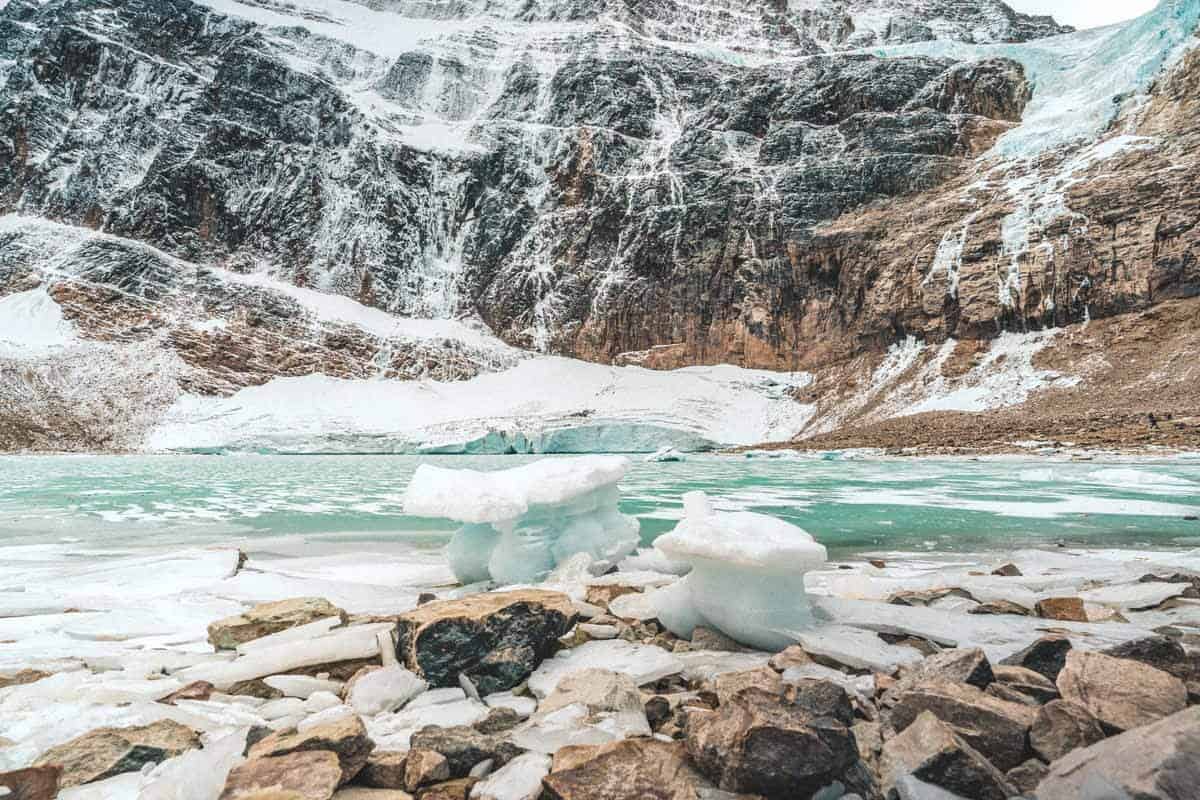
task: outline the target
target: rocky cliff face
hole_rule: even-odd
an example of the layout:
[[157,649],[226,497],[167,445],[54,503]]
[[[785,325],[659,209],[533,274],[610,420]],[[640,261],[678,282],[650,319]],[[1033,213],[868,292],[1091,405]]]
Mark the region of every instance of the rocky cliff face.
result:
[[[510,365],[520,354],[441,337],[394,335],[380,325],[332,326],[294,293],[312,289],[405,318],[473,320],[518,347],[598,361],[665,367],[728,362],[748,367],[821,371],[914,338],[932,343],[1084,322],[1199,293],[1195,230],[1194,111],[1186,103],[1189,68],[1174,67],[1200,13],[1194,0],[1168,0],[1154,19],[1121,35],[1091,33],[1043,40],[1068,31],[1048,19],[1019,15],[997,0],[876,0],[676,3],[671,0],[507,3],[389,0],[276,3],[272,0],[12,0],[0,6],[0,215],[0,296],[43,284],[87,336],[100,341],[149,341],[171,356],[181,391],[222,395],[287,374],[455,378]],[[104,234],[64,243],[38,219]],[[1122,65],[1114,93],[1095,88],[1108,58]],[[1104,134],[1118,115],[1126,136]]]

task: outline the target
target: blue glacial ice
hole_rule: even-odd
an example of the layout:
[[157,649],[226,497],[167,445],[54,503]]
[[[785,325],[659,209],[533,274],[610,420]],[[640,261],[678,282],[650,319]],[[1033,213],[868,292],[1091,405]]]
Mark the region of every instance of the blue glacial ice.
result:
[[447,549],[448,561],[458,580],[465,584],[491,580],[506,584],[536,582],[576,553],[591,555],[594,569],[605,570],[636,550],[639,539],[639,521],[618,511],[619,493],[618,482],[631,466],[627,459],[611,455],[543,460],[506,470],[489,472],[447,469],[426,464],[419,467],[405,492],[404,505],[406,513],[420,516],[450,519],[464,524],[454,535]]
[[690,638],[696,626],[715,628],[739,642],[766,650],[778,651],[796,642],[799,634],[816,623],[804,586],[804,573],[822,567],[827,560],[826,549],[800,528],[771,516],[746,512],[716,512],[703,491],[684,494],[685,517],[673,531],[657,539],[654,545],[673,561],[689,562],[693,570],[683,579],[653,594],[660,622],[677,635]]

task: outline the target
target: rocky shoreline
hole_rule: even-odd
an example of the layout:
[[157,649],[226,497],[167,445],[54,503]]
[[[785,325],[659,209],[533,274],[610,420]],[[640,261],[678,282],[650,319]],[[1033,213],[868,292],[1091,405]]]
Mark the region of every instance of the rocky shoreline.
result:
[[[807,582],[820,620],[782,652],[757,652],[702,626],[687,640],[672,635],[652,617],[650,597],[679,578],[628,564],[599,577],[588,573],[587,556],[570,559],[536,587],[445,587],[421,594],[396,614],[363,613],[314,596],[245,605],[241,612],[208,624],[205,642],[178,640],[117,655],[0,666],[0,769],[4,800],[162,798],[177,800],[592,800],[762,798],[1045,799],[1123,796],[1183,800],[1195,785],[1200,742],[1200,553],[1019,551],[1006,563],[939,566],[877,560],[832,564]],[[80,731],[63,720],[73,716],[114,722]],[[241,555],[225,582],[257,568]]]

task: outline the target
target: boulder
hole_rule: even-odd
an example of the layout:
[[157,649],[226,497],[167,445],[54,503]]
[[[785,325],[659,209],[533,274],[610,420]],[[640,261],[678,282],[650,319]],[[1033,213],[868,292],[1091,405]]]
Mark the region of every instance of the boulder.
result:
[[792,645],[771,657],[769,664],[775,670],[783,672],[790,668],[804,666],[813,662],[811,656],[799,645]]
[[921,713],[905,730],[883,744],[880,769],[884,791],[890,790],[898,777],[908,773],[921,781],[974,800],[1004,800],[1018,792],[1005,776],[983,756],[972,748],[948,725],[927,711]]
[[67,788],[102,780],[124,773],[138,771],[148,764],[156,764],[189,750],[201,747],[200,734],[185,725],[169,720],[161,720],[150,725],[125,728],[104,728],[94,730],[48,750],[33,763],[34,767],[57,765],[62,767],[61,788]]
[[1041,704],[1059,698],[1057,686],[1043,675],[1024,667],[1004,665],[998,665],[994,672],[996,682],[1029,697]]
[[926,682],[966,683],[983,690],[994,681],[993,668],[981,648],[945,650],[930,656],[902,673],[900,677],[882,697],[882,701],[885,706],[893,705],[900,693]]
[[2,795],[5,800],[54,800],[58,796],[62,772],[62,768],[56,765],[48,765],[0,773],[0,788],[7,789],[8,793]]
[[1048,773],[1048,766],[1037,758],[1033,758],[1007,772],[1005,777],[1021,794],[1032,795],[1039,784]]
[[1041,599],[1035,606],[1035,611],[1038,616],[1048,619],[1062,621],[1089,622],[1083,599],[1078,597],[1054,597]]
[[1066,637],[1056,636],[1046,636],[1037,640],[1025,648],[1001,661],[1002,665],[1026,667],[1042,675],[1054,682],[1065,663],[1067,654],[1073,647]]
[[1165,636],[1152,636],[1126,642],[1100,651],[1112,657],[1137,661],[1168,673],[1184,681],[1200,680],[1200,658],[1187,652],[1178,640]]
[[260,604],[240,614],[214,622],[208,626],[208,641],[219,650],[232,650],[245,643],[301,625],[332,617],[338,617],[343,625],[348,623],[348,614],[325,599],[313,597],[302,597]]
[[1115,658],[1099,653],[1073,650],[1068,654],[1065,667],[1058,676],[1057,685],[1062,698],[1084,706],[1110,731],[1121,732],[1153,722],[1182,710],[1187,706],[1188,691],[1183,682],[1168,673],[1137,661]]
[[1039,709],[1030,732],[1030,744],[1036,754],[1045,762],[1052,762],[1078,748],[1089,746],[1104,739],[1105,735],[1099,720],[1086,708],[1073,702],[1055,699]]
[[274,790],[282,797],[297,797],[306,800],[330,800],[341,783],[342,770],[336,755],[326,751],[298,752],[276,757],[253,758],[235,767],[228,775],[219,800],[249,800],[262,797],[263,791]]
[[996,600],[983,603],[968,610],[967,614],[986,615],[1010,615],[1031,616],[1033,613],[1030,609],[1017,603],[1006,600]]
[[419,748],[414,748],[408,752],[405,769],[404,784],[406,789],[412,792],[424,786],[445,781],[451,778],[450,769],[446,757],[435,751]]
[[698,800],[700,788],[712,785],[688,764],[686,746],[681,742],[665,742],[654,739],[628,739],[608,744],[565,747],[554,756],[550,774],[543,779],[544,797],[550,800],[628,800],[632,798],[652,798],[656,800]]
[[1013,768],[1028,759],[1027,734],[1036,715],[1036,710],[1028,706],[996,698],[971,685],[945,682],[929,682],[900,693],[891,714],[891,723],[899,733],[911,725],[922,712],[928,711],[947,724],[973,748],[1003,771]]
[[823,717],[832,718],[847,726],[852,726],[854,722],[854,709],[847,691],[843,686],[828,680],[813,678],[802,678],[788,685],[785,694],[788,703],[798,707],[814,718]]
[[1131,797],[1140,800],[1193,800],[1200,785],[1200,707],[1193,707],[1155,722],[1072,752],[1051,764],[1048,774],[1037,787],[1037,800],[1076,800],[1093,797]]
[[1021,570],[1014,564],[1008,563],[992,571],[991,575],[1003,577],[1014,577],[1021,576],[1022,574]]
[[413,800],[412,795],[402,790],[373,788],[358,786],[349,786],[339,790],[333,795],[333,800]]
[[375,750],[368,757],[366,763],[356,778],[356,782],[364,786],[382,789],[392,789],[396,790],[404,788],[407,756],[408,752]]
[[156,701],[168,705],[174,705],[180,700],[208,700],[215,690],[214,686],[206,681],[194,681],[168,694]]
[[411,748],[430,750],[440,754],[446,758],[452,779],[467,777],[474,765],[491,758],[496,768],[501,767],[522,752],[520,748],[510,742],[502,735],[484,734],[468,726],[438,727],[429,725],[411,736]]
[[756,669],[718,674],[712,681],[711,689],[717,695],[719,703],[724,704],[740,691],[750,688],[758,688],[777,695],[783,694],[783,683],[779,673],[767,665]]
[[852,776],[859,764],[859,755],[853,734],[842,721],[826,716],[814,716],[798,705],[784,702],[776,694],[758,689],[745,689],[715,711],[689,710],[685,729],[687,750],[698,769],[725,791],[765,794],[769,796],[807,797],[838,779],[856,789]]
[[374,746],[361,719],[356,716],[348,716],[300,731],[292,729],[281,731],[265,738],[250,748],[247,755],[251,758],[277,757],[299,752],[324,751],[335,754],[342,769],[342,783],[346,783],[355,777],[365,765]]
[[478,778],[469,777],[445,782],[428,787],[417,792],[415,796],[416,800],[468,800],[474,785],[478,783]]
[[569,597],[561,593],[538,590],[518,590],[509,592],[486,593],[455,600],[430,602],[400,616],[398,622],[397,656],[401,663],[436,687],[459,686],[459,675],[465,674],[483,695],[509,690],[526,679],[556,647],[558,638],[565,635],[575,622],[577,613]]

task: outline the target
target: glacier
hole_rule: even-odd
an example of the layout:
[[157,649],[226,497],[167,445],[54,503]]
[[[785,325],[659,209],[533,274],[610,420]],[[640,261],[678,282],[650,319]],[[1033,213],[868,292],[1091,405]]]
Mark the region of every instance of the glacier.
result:
[[690,563],[693,569],[686,577],[652,594],[659,621],[677,635],[689,639],[697,626],[712,627],[739,642],[768,651],[779,651],[796,642],[803,631],[817,623],[805,590],[804,573],[822,568],[827,560],[827,550],[802,529],[772,516],[748,512],[716,512],[705,492],[691,492],[683,495],[685,516],[673,531],[657,539],[655,545],[668,559]]
[[463,523],[447,547],[447,558],[458,581],[467,584],[491,580],[506,584],[537,582],[573,555],[586,552],[593,560],[592,568],[602,572],[636,550],[639,539],[639,521],[618,512],[619,493],[618,482],[630,468],[630,461],[620,456],[592,456],[575,458],[546,459],[514,468],[491,472],[420,465],[403,496],[405,513],[417,516],[448,519]]

